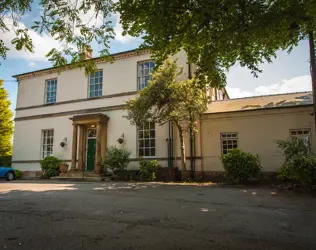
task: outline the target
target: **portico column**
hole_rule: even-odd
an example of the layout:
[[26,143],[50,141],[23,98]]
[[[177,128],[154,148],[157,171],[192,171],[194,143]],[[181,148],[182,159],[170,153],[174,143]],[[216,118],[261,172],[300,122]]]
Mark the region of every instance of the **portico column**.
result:
[[84,152],[83,148],[84,144],[84,125],[79,125],[79,142],[78,159],[78,167],[79,171],[83,171],[83,164]]
[[75,171],[76,169],[76,164],[77,148],[77,130],[78,126],[77,124],[73,124],[73,130],[72,147],[72,158],[71,167],[71,171]]
[[96,145],[95,162],[95,167],[94,169],[95,173],[101,173],[100,156],[101,158],[101,126],[100,122],[97,122],[96,131]]

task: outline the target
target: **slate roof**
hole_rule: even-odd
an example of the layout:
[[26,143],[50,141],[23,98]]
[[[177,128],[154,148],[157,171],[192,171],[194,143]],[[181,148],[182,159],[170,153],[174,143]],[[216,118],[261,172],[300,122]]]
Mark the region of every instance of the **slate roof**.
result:
[[258,96],[243,98],[233,99],[214,101],[209,105],[208,110],[204,113],[220,113],[241,111],[254,110],[270,109],[277,108],[294,107],[303,106],[312,106],[313,102],[312,92],[300,92],[296,93],[280,94],[274,95]]

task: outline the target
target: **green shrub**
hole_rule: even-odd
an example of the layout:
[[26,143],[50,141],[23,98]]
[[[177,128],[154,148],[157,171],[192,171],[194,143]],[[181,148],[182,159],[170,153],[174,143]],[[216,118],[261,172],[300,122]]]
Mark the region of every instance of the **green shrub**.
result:
[[20,179],[22,176],[23,172],[19,170],[15,170],[15,175],[16,179]]
[[254,178],[258,176],[260,174],[261,170],[261,164],[258,155],[254,155],[250,153],[244,152],[242,150],[238,149],[233,149],[226,154],[221,156],[222,162],[224,166],[225,172],[226,177],[230,180],[237,183],[241,182],[246,181],[250,178]]
[[140,167],[139,166],[140,173],[140,177],[142,181],[155,181],[156,179],[156,171],[159,166],[158,162],[155,160],[150,160],[152,161],[146,160],[145,160],[142,158],[141,158],[139,163]]
[[286,140],[277,140],[276,142],[278,146],[281,150],[284,157],[285,163],[290,162],[294,159],[301,156],[306,156],[310,155],[310,148],[308,144],[307,144],[301,139],[294,137],[292,137]]
[[307,144],[301,139],[293,137],[287,140],[281,141],[282,140],[277,141],[277,145],[281,150],[284,157],[284,163],[280,170],[280,171],[277,177],[279,180],[296,181],[300,183],[303,186],[310,185],[313,181],[315,176],[316,162],[316,157],[310,153],[310,149],[308,144]]
[[107,167],[108,168],[115,172],[115,171],[119,171],[126,170],[130,160],[131,151],[123,148],[121,149],[114,146],[112,146],[108,148],[105,159],[102,162],[103,167],[105,172]]
[[313,181],[315,173],[316,161],[316,157],[314,156],[297,156],[299,157],[293,159],[290,163],[286,163],[282,166],[278,175],[278,179],[283,180],[288,180],[297,181],[303,186],[309,185]]
[[41,160],[40,164],[42,169],[42,178],[47,179],[48,179],[51,177],[60,175],[59,174],[59,168],[62,161],[59,159],[53,156],[48,156]]
[[0,156],[0,166],[10,167],[11,166],[11,162],[12,156]]

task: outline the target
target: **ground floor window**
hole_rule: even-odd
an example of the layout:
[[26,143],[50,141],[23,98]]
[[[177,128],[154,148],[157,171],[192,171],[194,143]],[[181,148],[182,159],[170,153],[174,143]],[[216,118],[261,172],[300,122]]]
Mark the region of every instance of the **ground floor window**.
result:
[[226,154],[231,150],[237,148],[238,148],[238,133],[234,132],[235,133],[222,133],[220,134],[221,138],[221,146],[222,154]]
[[156,155],[155,146],[155,123],[151,122],[147,122],[142,126],[138,128],[138,156],[141,157],[153,157]]
[[54,130],[52,129],[48,130],[42,130],[42,154],[42,158],[44,158],[48,156],[52,156],[53,152],[53,146],[54,134]]
[[309,129],[291,129],[290,131],[290,135],[291,137],[295,137],[303,140],[305,144],[309,147],[310,147],[311,139],[311,130]]

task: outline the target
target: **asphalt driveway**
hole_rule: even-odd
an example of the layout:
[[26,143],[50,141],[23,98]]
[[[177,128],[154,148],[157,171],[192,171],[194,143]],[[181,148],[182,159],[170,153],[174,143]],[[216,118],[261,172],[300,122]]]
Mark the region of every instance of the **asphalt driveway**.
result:
[[0,249],[141,249],[316,249],[316,197],[306,194],[294,194],[290,192],[278,192],[272,189],[246,188],[233,188],[214,186],[205,187],[150,184],[116,183],[51,182],[29,181],[16,181],[14,182],[0,182]]

